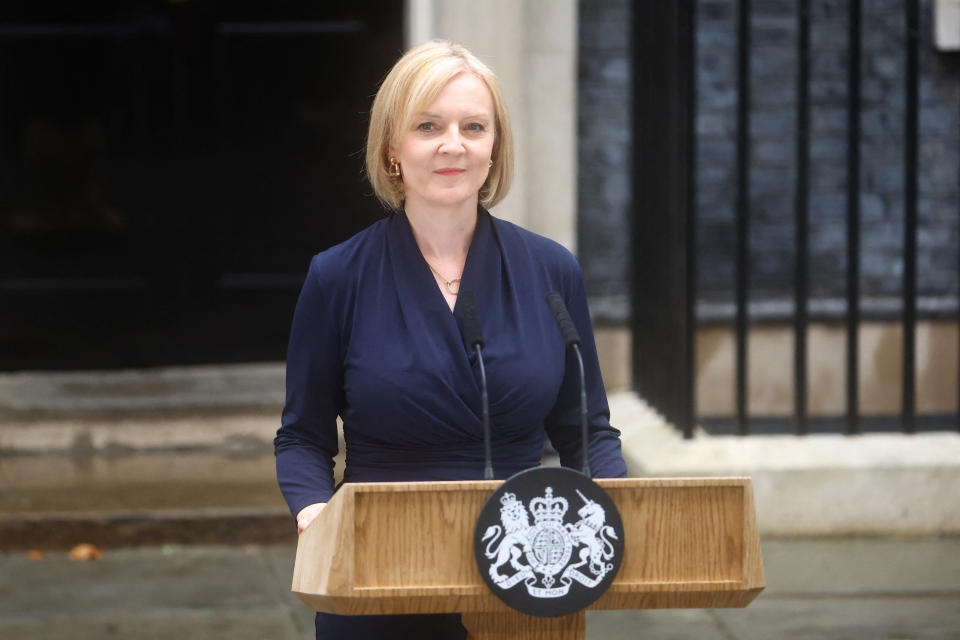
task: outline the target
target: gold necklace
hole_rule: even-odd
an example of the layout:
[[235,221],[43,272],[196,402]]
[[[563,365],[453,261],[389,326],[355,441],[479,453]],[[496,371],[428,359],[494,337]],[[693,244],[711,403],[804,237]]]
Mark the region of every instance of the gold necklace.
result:
[[[455,296],[458,295],[461,277],[448,280],[443,276],[427,261],[428,266],[434,274],[444,282],[449,293]],[[455,288],[451,285],[456,285],[456,288]]]

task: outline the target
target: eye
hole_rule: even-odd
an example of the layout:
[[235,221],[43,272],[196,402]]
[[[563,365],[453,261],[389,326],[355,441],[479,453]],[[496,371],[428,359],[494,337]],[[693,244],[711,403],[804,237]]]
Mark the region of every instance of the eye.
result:
[[466,126],[467,130],[475,133],[479,133],[485,131],[485,127],[482,123],[476,122],[475,123],[471,123]]
[[417,126],[417,131],[427,132],[432,132],[435,128],[432,122],[423,122]]

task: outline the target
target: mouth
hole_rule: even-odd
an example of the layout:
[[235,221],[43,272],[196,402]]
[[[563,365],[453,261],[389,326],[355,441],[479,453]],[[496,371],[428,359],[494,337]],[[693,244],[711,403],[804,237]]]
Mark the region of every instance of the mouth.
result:
[[442,169],[438,169],[433,172],[445,176],[457,176],[465,173],[466,169],[450,168],[446,168]]

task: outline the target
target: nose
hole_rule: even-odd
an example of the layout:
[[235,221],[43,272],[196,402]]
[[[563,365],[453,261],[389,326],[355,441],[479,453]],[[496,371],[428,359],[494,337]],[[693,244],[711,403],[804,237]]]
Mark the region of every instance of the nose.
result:
[[439,151],[442,153],[461,153],[464,151],[463,140],[458,126],[451,126],[446,129],[441,139]]

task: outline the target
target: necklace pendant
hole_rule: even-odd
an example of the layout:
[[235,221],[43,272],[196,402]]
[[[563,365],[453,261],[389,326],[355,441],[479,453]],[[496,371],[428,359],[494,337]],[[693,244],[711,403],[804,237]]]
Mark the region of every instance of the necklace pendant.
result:
[[462,278],[456,278],[452,280],[445,280],[445,283],[448,290],[452,295],[458,295],[461,279]]

